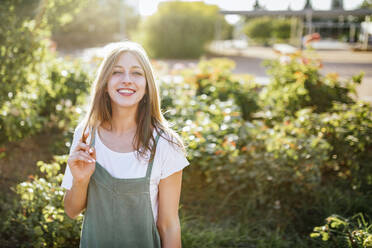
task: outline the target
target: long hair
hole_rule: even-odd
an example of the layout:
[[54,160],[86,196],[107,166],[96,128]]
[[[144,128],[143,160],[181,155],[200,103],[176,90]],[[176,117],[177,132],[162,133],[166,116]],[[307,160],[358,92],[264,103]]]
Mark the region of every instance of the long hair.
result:
[[182,141],[178,134],[171,129],[168,124],[161,111],[161,104],[158,87],[154,78],[154,73],[149,59],[145,51],[142,46],[134,42],[128,41],[114,43],[109,46],[109,50],[99,68],[91,90],[91,101],[86,115],[83,121],[84,124],[83,137],[88,129],[95,129],[102,123],[110,123],[112,129],[112,113],[110,97],[104,89],[107,89],[108,81],[113,73],[113,69],[117,62],[121,54],[129,52],[137,58],[145,73],[146,83],[146,90],[145,94],[139,103],[136,115],[137,130],[132,143],[135,149],[141,157],[145,158],[148,152],[155,154],[155,140],[152,134],[154,129],[169,142],[173,145],[177,145],[185,153],[185,149]]

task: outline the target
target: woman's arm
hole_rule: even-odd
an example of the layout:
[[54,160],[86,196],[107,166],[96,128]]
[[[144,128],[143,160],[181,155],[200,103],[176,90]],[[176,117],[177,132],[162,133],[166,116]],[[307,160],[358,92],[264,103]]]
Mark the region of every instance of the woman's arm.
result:
[[73,181],[71,189],[66,191],[64,198],[64,208],[67,215],[71,218],[75,218],[85,209],[87,200],[87,194],[90,178],[95,170],[95,166],[96,152],[94,148],[91,148],[80,139],[78,144],[69,157],[67,162],[70,169],[73,177]]
[[85,209],[86,205],[87,196],[87,192],[89,181],[86,183],[82,182],[78,183],[73,183],[71,189],[66,191],[64,198],[64,208],[66,213],[70,218],[74,219]]
[[178,212],[179,206],[179,202],[181,190],[182,170],[171,175],[164,179],[160,180],[159,187],[159,201],[157,226],[161,239],[162,244],[162,248],[181,248],[181,231],[179,217]]

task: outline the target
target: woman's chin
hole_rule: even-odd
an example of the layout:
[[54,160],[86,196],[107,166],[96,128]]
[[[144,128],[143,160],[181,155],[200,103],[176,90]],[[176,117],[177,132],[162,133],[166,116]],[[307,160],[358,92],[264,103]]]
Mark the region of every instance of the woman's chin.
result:
[[115,104],[118,108],[123,109],[132,109],[137,108],[139,102],[130,102],[122,103],[123,102]]

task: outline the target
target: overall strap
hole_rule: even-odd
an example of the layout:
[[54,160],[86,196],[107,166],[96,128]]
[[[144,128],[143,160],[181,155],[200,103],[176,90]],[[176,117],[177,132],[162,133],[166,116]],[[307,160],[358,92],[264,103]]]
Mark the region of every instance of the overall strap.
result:
[[[146,178],[150,178],[151,173],[154,160],[155,156],[155,153],[157,145],[160,135],[159,133],[158,133],[155,139],[155,144],[152,151],[149,163],[147,168],[146,177]],[[162,131],[163,130],[159,131],[162,132]]]
[[91,132],[90,136],[91,134],[91,139],[89,147],[94,147],[95,143],[95,139],[96,127],[92,127]]

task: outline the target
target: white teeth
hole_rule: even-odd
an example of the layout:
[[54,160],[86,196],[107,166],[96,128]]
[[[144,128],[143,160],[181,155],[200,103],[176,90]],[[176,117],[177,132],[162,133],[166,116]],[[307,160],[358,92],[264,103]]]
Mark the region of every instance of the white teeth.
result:
[[125,89],[121,89],[117,91],[120,93],[133,93],[136,91]]

